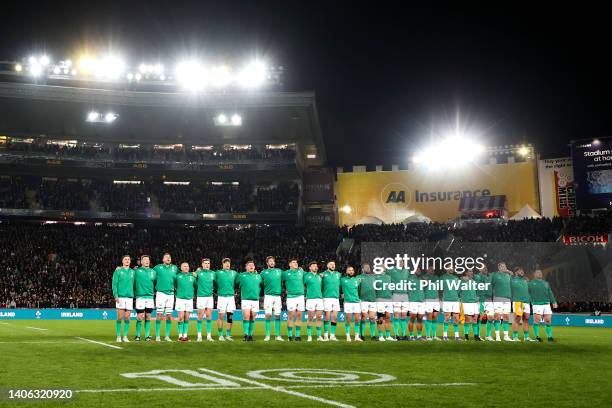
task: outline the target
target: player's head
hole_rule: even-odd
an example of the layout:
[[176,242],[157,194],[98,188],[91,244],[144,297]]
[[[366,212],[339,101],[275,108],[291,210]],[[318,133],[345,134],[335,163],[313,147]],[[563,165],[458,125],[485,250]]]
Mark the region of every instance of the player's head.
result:
[[167,252],[163,254],[162,261],[165,265],[170,265],[172,261],[172,259],[170,253]]
[[429,266],[427,269],[427,274],[430,275],[434,275],[435,273],[435,268],[433,266]]
[[477,268],[478,272],[483,274],[486,275],[488,274],[488,270],[487,266],[483,264],[481,268]]
[[499,263],[498,264],[498,270],[500,271],[504,271],[502,272],[508,271],[507,267],[505,262],[501,262]]
[[289,261],[289,268],[292,269],[298,269],[298,262],[296,258],[291,258]]
[[141,265],[142,266],[148,268],[150,265],[150,256],[148,255],[142,255],[140,259]]
[[230,258],[223,258],[222,263],[222,268],[225,270],[229,270],[231,265],[231,261]]
[[450,267],[449,268],[445,268],[445,272],[448,274],[452,274],[454,273],[454,269]]
[[253,260],[248,260],[245,265],[245,269],[246,271],[251,273],[255,271],[255,264]]
[[517,276],[522,277],[526,274],[525,273],[522,267],[518,266],[514,268],[514,274]]
[[131,256],[129,255],[124,255],[122,258],[122,266],[126,268],[127,268],[130,266],[131,262]]
[[464,272],[464,276],[466,279],[470,279],[474,276],[474,272],[473,269],[467,269],[465,273]]
[[414,273],[415,276],[420,276],[422,275],[422,271],[420,267],[417,267]]
[[210,263],[211,263],[209,258],[203,258],[201,262],[202,269],[206,270],[210,270]]
[[371,267],[369,263],[363,263],[361,268],[363,273],[367,274],[371,274],[372,272],[372,271]]
[[534,272],[533,277],[535,279],[541,279],[543,278],[543,274],[541,270],[540,269],[536,269]]
[[315,273],[319,272],[318,271],[318,263],[315,261],[311,261],[308,266],[310,272]]
[[268,256],[266,259],[266,264],[268,268],[274,268],[275,266],[275,258],[272,256]]
[[190,268],[188,262],[183,262],[180,264],[180,268],[183,273],[188,273]]
[[331,271],[335,271],[336,267],[335,261],[331,260],[327,262],[327,269]]
[[346,274],[351,277],[355,275],[355,271],[353,266],[348,266],[346,269]]

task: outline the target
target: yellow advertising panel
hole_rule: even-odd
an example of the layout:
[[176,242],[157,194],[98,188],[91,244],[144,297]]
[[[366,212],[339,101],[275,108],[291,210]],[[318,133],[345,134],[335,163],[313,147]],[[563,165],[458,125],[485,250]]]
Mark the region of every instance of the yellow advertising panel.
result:
[[339,173],[337,180],[337,201],[340,225],[352,225],[367,217],[374,217],[386,223],[398,223],[413,215],[421,215],[429,218],[433,221],[444,222],[459,217],[459,203],[462,196],[505,195],[509,217],[516,213],[526,204],[539,211],[537,188],[537,170],[534,161],[517,163],[480,165],[471,164],[464,167],[434,171],[424,168],[417,168],[409,170],[347,173]]

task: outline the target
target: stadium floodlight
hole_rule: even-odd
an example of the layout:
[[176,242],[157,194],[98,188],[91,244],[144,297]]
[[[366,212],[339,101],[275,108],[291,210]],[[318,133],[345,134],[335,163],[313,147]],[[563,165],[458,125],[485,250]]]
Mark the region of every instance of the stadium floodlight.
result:
[[438,143],[424,149],[413,156],[412,161],[416,164],[422,164],[430,168],[435,169],[460,166],[474,161],[484,150],[483,146],[471,140],[460,135],[451,135]]
[[521,146],[518,150],[518,153],[519,155],[524,157],[528,155],[529,153],[529,148],[525,146]]
[[163,65],[158,63],[153,68],[154,73],[157,75],[162,75],[164,71],[164,69]]
[[111,123],[115,121],[117,119],[118,115],[112,112],[108,112],[105,116],[104,119],[106,123]]
[[142,63],[144,64],[140,64],[138,70],[143,74],[147,72],[147,68],[148,68],[146,64]]
[[241,126],[242,124],[242,117],[238,114],[233,114],[231,117],[231,122],[233,126]]
[[121,76],[124,71],[125,67],[125,62],[118,57],[114,56],[107,56],[101,60],[99,64],[97,64],[96,69],[96,76],[104,78],[113,79],[117,79]]
[[87,117],[87,121],[90,122],[95,122],[99,120],[100,114],[96,111],[92,111],[88,113]]
[[221,88],[227,86],[234,80],[228,67],[224,65],[220,66],[214,67],[211,71],[211,83],[215,86]]
[[267,77],[267,68],[265,64],[259,60],[255,60],[247,65],[238,75],[238,81],[241,86],[248,88],[255,88],[262,85],[265,81]]
[[352,208],[347,204],[347,205],[342,206],[340,210],[342,212],[345,214],[350,214],[352,212]]
[[142,79],[142,75],[141,73],[137,73],[134,75],[134,79],[137,81],[140,81]]
[[89,74],[93,73],[96,67],[96,59],[92,57],[88,56],[84,56],[79,59],[78,66],[79,66],[79,70],[85,74]]
[[53,73],[57,75],[61,73],[61,70],[59,66],[55,66],[53,69]]
[[23,68],[24,67],[20,64],[16,64],[15,67],[15,71],[18,72],[22,72]]
[[126,76],[126,78],[129,80],[127,81],[131,81],[134,77],[134,76],[130,71]]
[[176,68],[176,77],[177,81],[184,89],[195,92],[199,91],[205,88],[206,84],[206,72],[202,64],[197,61],[194,60],[190,61],[185,61],[178,64]]
[[30,74],[34,77],[38,77],[42,74],[43,70],[42,66],[37,63],[33,63],[35,64],[30,65],[29,70],[30,70]]
[[226,124],[227,122],[227,118],[225,114],[219,114],[217,117],[217,122],[220,124]]
[[43,67],[48,66],[50,62],[50,58],[46,55],[42,55],[38,60],[39,64],[43,66]]

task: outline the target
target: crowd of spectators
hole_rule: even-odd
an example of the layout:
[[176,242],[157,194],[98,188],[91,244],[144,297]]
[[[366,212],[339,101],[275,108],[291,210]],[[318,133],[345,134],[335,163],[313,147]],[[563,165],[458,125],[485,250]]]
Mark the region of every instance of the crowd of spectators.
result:
[[[214,213],[259,212],[295,212],[298,206],[299,190],[296,183],[284,183],[263,186],[246,183],[215,183],[193,182],[187,185],[177,184],[165,184],[161,182],[143,182],[138,184],[126,183],[115,183],[111,180],[95,179],[73,179],[28,177],[24,179],[8,177],[0,178],[0,208],[27,209],[31,207],[26,197],[26,189],[34,192],[34,207],[47,210],[58,210],[79,211],[96,210],[110,212],[144,212],[158,209],[162,212],[175,213]],[[154,208],[153,200],[156,199],[158,208]]]
[[236,148],[226,148],[222,146],[216,146],[206,149],[181,146],[174,148],[133,147],[110,146],[106,145],[64,144],[10,142],[1,147],[0,152],[34,155],[40,155],[49,158],[76,158],[120,161],[155,162],[167,163],[172,162],[197,163],[220,162],[243,162],[264,160],[275,161],[290,161],[295,159],[295,150],[290,148],[282,149],[270,149],[263,146],[254,146],[248,149]]
[[[453,243],[457,247],[472,242],[483,245],[483,238],[496,242],[508,242],[508,245],[495,245],[508,250],[498,255],[513,267],[513,245],[523,245],[526,252],[538,253],[552,250],[544,244],[534,245],[530,238],[552,242],[558,241],[556,235],[589,223],[583,216],[567,220],[525,220],[490,226],[494,231],[487,231],[485,224],[457,228],[446,224],[421,224],[342,227],[332,226],[219,226],[129,227],[21,224],[10,222],[0,223],[0,233],[5,243],[0,249],[0,304],[24,307],[112,307],[111,277],[123,254],[129,254],[135,259],[144,254],[150,254],[154,264],[161,262],[161,255],[167,251],[172,254],[174,262],[187,261],[194,268],[198,266],[202,257],[210,258],[214,267],[220,267],[221,258],[230,257],[234,268],[241,272],[247,259],[254,259],[258,270],[263,269],[266,255],[275,255],[279,267],[286,269],[289,257],[296,257],[304,268],[310,260],[319,261],[322,269],[326,260],[336,259],[339,269],[343,270],[348,263],[359,266],[359,259],[349,254],[345,256],[336,252],[343,239],[353,239],[356,247],[365,242]],[[605,283],[584,293],[570,287],[563,276],[553,277],[549,279],[554,287],[562,311],[592,312],[612,312],[610,293]],[[608,216],[591,219],[600,234],[611,230],[612,222]],[[598,281],[590,276],[598,271],[584,271],[584,280],[593,284]],[[491,269],[495,268],[497,260],[487,259]],[[531,267],[527,258],[522,265],[527,269]]]

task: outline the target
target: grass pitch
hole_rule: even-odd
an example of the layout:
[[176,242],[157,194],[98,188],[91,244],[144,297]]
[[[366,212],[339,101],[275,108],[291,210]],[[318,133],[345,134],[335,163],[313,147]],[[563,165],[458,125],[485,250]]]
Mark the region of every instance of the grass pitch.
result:
[[[0,405],[87,407],[200,407],[204,406],[299,407],[321,406],[360,407],[372,406],[385,407],[423,406],[456,407],[510,406],[515,407],[547,407],[610,406],[609,374],[612,370],[612,330],[599,328],[576,328],[554,327],[555,343],[425,342],[345,343],[342,325],[338,331],[339,342],[317,343],[262,342],[263,322],[257,322],[256,343],[241,342],[241,323],[235,325],[234,342],[173,343],[114,343],[114,321],[0,321],[0,386],[6,395],[6,389],[69,388],[75,390],[74,399],[62,402],[38,401],[20,402],[0,401]],[[195,323],[190,323],[190,331],[195,333]]]

